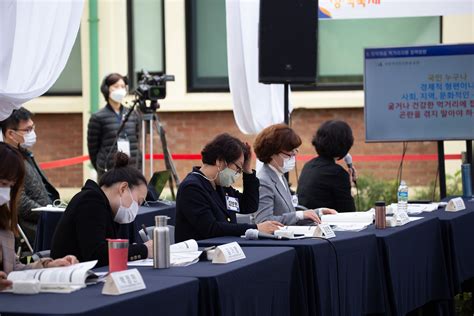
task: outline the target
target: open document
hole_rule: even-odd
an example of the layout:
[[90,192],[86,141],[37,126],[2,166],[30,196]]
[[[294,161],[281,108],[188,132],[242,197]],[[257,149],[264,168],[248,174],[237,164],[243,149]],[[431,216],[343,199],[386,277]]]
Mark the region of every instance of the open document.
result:
[[[407,214],[410,215],[417,215],[422,213],[423,212],[432,212],[438,209],[439,205],[439,203],[423,203],[419,204],[413,203],[408,203],[407,206]],[[390,205],[391,209],[396,211],[398,206],[395,202]]]
[[99,277],[90,270],[97,264],[97,260],[94,260],[63,267],[59,267],[40,269],[32,269],[12,272],[8,275],[8,279],[14,283],[17,282],[20,284],[35,286],[39,286],[39,292],[66,293],[74,291],[84,287],[88,284],[97,282]]
[[[198,251],[198,244],[194,239],[190,239],[170,246],[170,262],[171,266],[177,267],[182,266],[187,266],[198,262],[202,251]],[[153,259],[145,259],[141,260],[133,261],[128,262],[128,266],[153,266]]]
[[374,217],[374,213],[370,212],[351,212],[332,214],[322,215],[321,220],[322,224],[327,224],[332,226],[334,231],[359,231],[365,229],[369,225],[373,223]]

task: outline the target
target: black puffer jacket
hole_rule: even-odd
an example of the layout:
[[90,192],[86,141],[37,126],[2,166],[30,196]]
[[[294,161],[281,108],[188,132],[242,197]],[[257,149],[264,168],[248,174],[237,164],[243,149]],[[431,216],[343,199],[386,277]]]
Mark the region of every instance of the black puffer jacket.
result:
[[[121,115],[116,114],[108,103],[104,108],[91,116],[88,125],[88,133],[87,140],[90,159],[99,176],[100,176],[107,170],[111,169],[114,164],[114,155],[117,151],[117,146],[114,142],[122,120],[130,109],[121,106]],[[139,148],[139,137],[140,121],[137,113],[133,112],[130,116],[119,138],[125,138],[129,140],[130,144],[130,155],[131,153],[130,165],[135,166],[140,170],[142,157]]]

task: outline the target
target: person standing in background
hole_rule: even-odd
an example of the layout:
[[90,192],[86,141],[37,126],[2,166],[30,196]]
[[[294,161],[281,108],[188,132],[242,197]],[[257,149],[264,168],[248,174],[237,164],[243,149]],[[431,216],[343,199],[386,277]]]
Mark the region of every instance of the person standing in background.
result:
[[103,80],[100,89],[107,103],[105,107],[92,115],[89,121],[88,126],[87,138],[88,150],[91,162],[98,174],[99,179],[105,172],[113,167],[114,163],[114,154],[118,151],[122,151],[130,157],[130,165],[135,167],[140,170],[142,157],[139,148],[139,141],[140,119],[136,111],[131,113],[123,129],[117,138],[117,134],[124,119],[130,110],[122,105],[123,100],[127,94],[127,78],[117,73],[113,73],[106,76]]

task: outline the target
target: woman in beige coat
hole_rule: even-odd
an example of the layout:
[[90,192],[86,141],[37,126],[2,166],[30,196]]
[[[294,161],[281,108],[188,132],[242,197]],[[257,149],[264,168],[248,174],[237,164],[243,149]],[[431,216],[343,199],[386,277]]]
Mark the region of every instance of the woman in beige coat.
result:
[[0,142],[0,291],[11,286],[11,282],[6,279],[8,274],[13,270],[32,269],[65,266],[79,262],[74,256],[66,256],[60,259],[54,260],[48,258],[44,258],[39,261],[26,265],[20,263],[15,253],[14,244],[14,237],[18,234],[17,225],[17,201],[19,194],[22,189],[25,172],[24,162],[20,153],[14,148],[6,143]]

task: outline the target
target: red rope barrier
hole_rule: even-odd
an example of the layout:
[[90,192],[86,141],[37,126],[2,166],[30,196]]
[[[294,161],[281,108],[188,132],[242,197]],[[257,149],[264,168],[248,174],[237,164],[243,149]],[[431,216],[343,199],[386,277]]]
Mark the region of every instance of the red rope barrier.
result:
[[[89,156],[79,156],[47,162],[44,162],[39,164],[42,169],[51,169],[69,166],[79,164],[89,160]],[[402,157],[401,155],[356,155],[352,157],[354,162],[366,162],[389,161],[400,161]],[[404,160],[407,161],[438,161],[438,154],[429,154],[419,155],[413,154],[411,155],[405,155]],[[201,160],[201,154],[172,154],[172,160]],[[445,160],[461,160],[461,155],[459,154],[445,154]],[[297,161],[307,161],[315,157],[312,155],[297,155]],[[153,154],[153,160],[164,160],[164,155],[162,154]],[[149,160],[150,158],[150,154],[146,154],[144,159]]]

